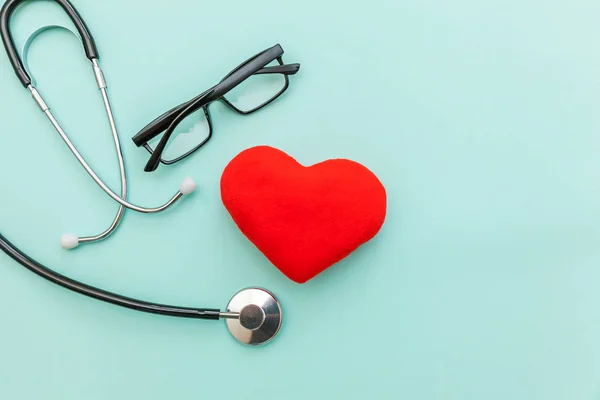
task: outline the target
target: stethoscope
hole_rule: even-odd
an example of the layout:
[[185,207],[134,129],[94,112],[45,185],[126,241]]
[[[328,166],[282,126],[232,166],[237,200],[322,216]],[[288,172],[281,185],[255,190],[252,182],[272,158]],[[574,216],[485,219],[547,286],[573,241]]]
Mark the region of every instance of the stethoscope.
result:
[[[17,262],[42,277],[56,284],[73,291],[99,300],[139,311],[170,316],[211,320],[225,319],[228,328],[233,337],[243,344],[258,345],[267,343],[278,333],[282,322],[282,309],[276,297],[270,292],[262,288],[250,287],[237,292],[230,300],[225,311],[217,309],[183,307],[157,304],[127,297],[96,288],[61,275],[36,261],[20,250],[0,233],[0,248]],[[106,80],[98,62],[98,52],[93,38],[84,22],[69,0],[55,0],[66,12],[74,24],[82,41],[86,56],[91,61],[95,77],[104,102],[116,149],[121,177],[121,195],[119,196],[102,181],[77,150],[52,113],[28,73],[24,63],[16,49],[9,25],[11,15],[17,6],[26,0],[7,0],[0,11],[0,34],[8,56],[17,76],[24,87],[30,91],[33,98],[79,162],[97,184],[114,200],[120,204],[116,217],[107,230],[98,235],[83,237],[68,235],[61,236],[61,244],[64,248],[71,249],[82,243],[89,243],[101,240],[109,236],[117,227],[122,219],[125,208],[144,213],[155,213],[163,211],[170,207],[184,196],[192,193],[198,187],[191,178],[185,178],[176,194],[162,206],[151,208],[140,207],[126,201],[127,183],[123,156],[115,122],[108,97]],[[45,27],[34,32],[27,41],[24,48],[24,61],[32,39],[49,27]]]

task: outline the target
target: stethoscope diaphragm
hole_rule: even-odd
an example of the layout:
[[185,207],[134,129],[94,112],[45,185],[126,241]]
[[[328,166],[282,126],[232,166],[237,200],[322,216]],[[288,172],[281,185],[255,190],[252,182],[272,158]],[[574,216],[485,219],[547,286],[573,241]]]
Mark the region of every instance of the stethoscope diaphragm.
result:
[[232,297],[227,307],[227,312],[237,315],[237,318],[227,318],[226,323],[230,333],[235,339],[244,344],[252,346],[262,345],[267,343],[275,337],[279,331],[282,323],[282,310],[278,300],[273,294],[266,290],[261,288],[254,287],[241,290]]

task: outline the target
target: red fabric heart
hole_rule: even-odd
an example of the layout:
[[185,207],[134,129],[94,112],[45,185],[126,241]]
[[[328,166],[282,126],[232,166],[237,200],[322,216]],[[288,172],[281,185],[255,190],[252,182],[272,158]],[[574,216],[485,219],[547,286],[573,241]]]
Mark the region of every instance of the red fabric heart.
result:
[[386,191],[377,177],[363,165],[350,160],[332,159],[310,166],[304,166],[282,151],[266,146],[259,146],[245,150],[235,157],[225,168],[221,180],[221,197],[224,205],[243,234],[288,278],[298,283],[304,283],[347,256],[378,233],[384,222],[386,214]]

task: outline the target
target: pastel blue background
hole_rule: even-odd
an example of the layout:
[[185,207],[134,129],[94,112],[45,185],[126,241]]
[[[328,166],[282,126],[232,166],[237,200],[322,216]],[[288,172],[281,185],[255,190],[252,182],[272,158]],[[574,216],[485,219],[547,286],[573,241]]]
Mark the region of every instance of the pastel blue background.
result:
[[[232,293],[251,284],[266,287],[278,294],[286,313],[281,335],[261,349],[238,346],[222,324],[162,317],[129,311],[79,296],[47,283],[2,255],[0,261],[0,399],[385,399],[600,400],[600,245],[600,3],[595,0],[316,1],[221,1],[74,0],[98,44],[125,152],[132,202],[154,206],[172,196],[183,176],[192,175],[199,183],[199,192],[162,215],[128,213],[119,231],[107,241],[65,253],[57,243],[61,233],[94,234],[106,228],[118,207],[89,179],[16,78],[5,55],[0,56],[1,232],[25,251],[64,274],[118,293],[171,304],[224,307]],[[260,143],[279,147],[306,165],[337,156],[360,161],[377,174],[389,190],[388,218],[378,237],[342,262],[303,286],[287,280],[239,233],[219,201],[219,176],[228,161],[241,150]],[[282,43],[286,61],[303,64],[285,96],[258,114],[242,117],[216,103],[212,109],[216,136],[205,149],[178,165],[147,175],[142,169],[148,154],[132,145],[131,136],[154,117],[212,85],[242,60],[276,43]],[[89,65],[77,40],[62,31],[52,31],[38,38],[30,52],[31,68],[47,101],[88,160],[116,190],[120,184],[110,133]],[[28,4],[16,13],[13,26],[19,45],[39,25],[67,21],[56,5],[45,1]]]

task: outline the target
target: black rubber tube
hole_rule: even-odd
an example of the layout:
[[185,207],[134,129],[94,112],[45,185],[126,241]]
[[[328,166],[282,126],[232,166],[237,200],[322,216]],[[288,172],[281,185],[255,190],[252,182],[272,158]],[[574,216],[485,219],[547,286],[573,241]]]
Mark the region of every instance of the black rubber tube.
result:
[[134,299],[99,289],[64,276],[42,265],[17,248],[11,243],[0,233],[0,248],[13,259],[31,271],[44,278],[56,284],[75,292],[109,303],[138,311],[169,316],[200,319],[219,320],[220,309],[201,309],[157,304]]
[[[31,79],[25,69],[14,42],[10,28],[10,17],[17,6],[27,0],[7,0],[0,11],[0,34],[8,56],[16,74],[25,88],[31,84]],[[67,0],[53,0],[61,6],[68,15],[76,27],[80,34],[83,41],[83,46],[87,57],[89,60],[100,58],[94,41],[85,23],[73,5]]]

